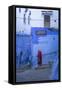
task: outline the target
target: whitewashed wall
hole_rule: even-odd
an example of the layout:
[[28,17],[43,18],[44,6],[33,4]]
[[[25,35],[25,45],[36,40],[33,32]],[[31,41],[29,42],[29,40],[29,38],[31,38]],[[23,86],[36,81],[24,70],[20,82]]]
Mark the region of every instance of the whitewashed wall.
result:
[[[21,9],[21,12],[19,12],[19,8],[16,9],[16,30],[18,33],[19,31],[22,32],[23,31],[24,33],[29,34],[31,33],[31,27],[44,27],[44,15],[42,15],[41,11],[48,11],[44,9],[41,10],[41,9],[28,9],[28,11],[26,15],[26,24],[24,24],[24,22],[23,22],[23,16],[25,12],[24,11],[26,10],[23,8]],[[52,27],[58,29],[58,11],[52,10],[53,11],[53,15],[50,16],[51,17],[51,21],[50,21],[50,27]],[[28,25],[28,15],[30,10],[31,11],[31,21],[30,21],[30,25]],[[56,22],[53,21],[56,20]],[[48,10],[49,11],[49,10]],[[51,10],[50,10],[51,11]]]
[[[59,17],[58,19],[59,15],[58,17],[58,11],[53,10],[53,16],[52,14],[51,19],[50,26],[55,28],[58,29],[58,23]],[[56,22],[53,21],[56,20]]]

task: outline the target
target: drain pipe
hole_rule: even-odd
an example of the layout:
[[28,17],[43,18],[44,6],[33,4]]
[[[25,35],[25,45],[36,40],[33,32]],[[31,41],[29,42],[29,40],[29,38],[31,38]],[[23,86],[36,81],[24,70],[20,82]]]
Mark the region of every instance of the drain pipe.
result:
[[28,24],[30,24],[30,21],[31,11],[29,11],[28,20]]

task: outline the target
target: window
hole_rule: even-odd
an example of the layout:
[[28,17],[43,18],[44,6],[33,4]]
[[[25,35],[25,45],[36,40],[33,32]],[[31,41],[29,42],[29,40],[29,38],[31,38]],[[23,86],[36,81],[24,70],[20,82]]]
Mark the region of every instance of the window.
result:
[[48,27],[49,29],[50,25],[50,16],[48,15],[44,15],[44,27]]

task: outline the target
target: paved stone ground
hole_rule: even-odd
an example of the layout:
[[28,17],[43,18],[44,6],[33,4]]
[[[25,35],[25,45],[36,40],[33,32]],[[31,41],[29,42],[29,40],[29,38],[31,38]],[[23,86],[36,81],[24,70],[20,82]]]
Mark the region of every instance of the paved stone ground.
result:
[[50,78],[49,78],[51,74],[51,69],[47,64],[46,68],[45,65],[43,66],[40,67],[42,68],[30,69],[26,70],[22,72],[18,71],[16,73],[16,82],[20,82],[33,81],[37,81],[46,80],[50,80]]

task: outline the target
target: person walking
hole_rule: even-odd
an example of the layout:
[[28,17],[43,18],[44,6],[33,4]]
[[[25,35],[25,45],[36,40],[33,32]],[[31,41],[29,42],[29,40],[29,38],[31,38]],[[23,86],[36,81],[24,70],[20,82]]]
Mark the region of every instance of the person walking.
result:
[[38,50],[38,56],[37,54],[38,60],[38,66],[41,66],[42,64],[42,54],[41,50]]

